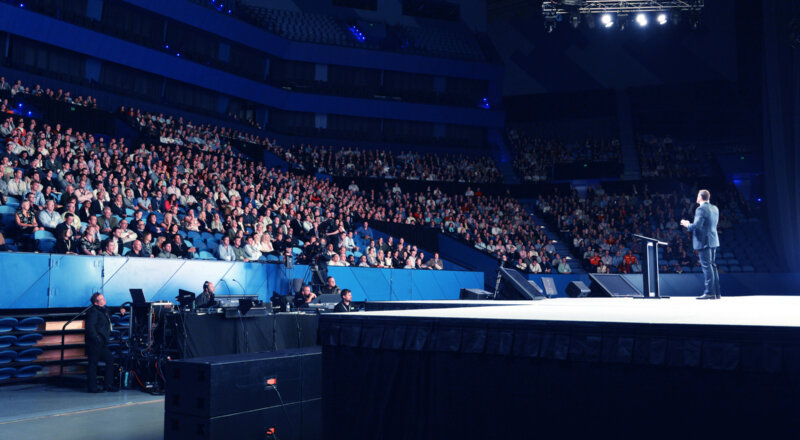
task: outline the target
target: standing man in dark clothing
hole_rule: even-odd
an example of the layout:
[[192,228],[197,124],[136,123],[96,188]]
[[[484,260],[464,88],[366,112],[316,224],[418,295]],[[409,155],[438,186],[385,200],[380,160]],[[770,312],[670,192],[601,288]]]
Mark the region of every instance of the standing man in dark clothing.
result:
[[710,203],[710,191],[703,189],[698,192],[696,201],[699,206],[695,212],[695,217],[692,223],[687,220],[681,220],[681,225],[691,232],[693,237],[693,248],[697,251],[705,282],[704,294],[696,299],[717,299],[721,298],[718,272],[715,258],[717,249],[720,245],[717,230],[717,226],[719,218],[719,209]]
[[111,328],[111,321],[104,296],[100,293],[94,293],[91,297],[92,306],[86,314],[85,327],[85,345],[88,359],[87,376],[89,393],[99,393],[103,389],[98,389],[96,376],[98,363],[102,360],[106,365],[106,370],[104,376],[104,390],[112,392],[119,390],[112,385],[114,377],[113,371],[114,365],[114,358],[108,347]]
[[343,289],[340,294],[342,299],[335,307],[334,312],[338,313],[349,312],[353,311],[351,303],[352,299],[352,295],[350,289]]

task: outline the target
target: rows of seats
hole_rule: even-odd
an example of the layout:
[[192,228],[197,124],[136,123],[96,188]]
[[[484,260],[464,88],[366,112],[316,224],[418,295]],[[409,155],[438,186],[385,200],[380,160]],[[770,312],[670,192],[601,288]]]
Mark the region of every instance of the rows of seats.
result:
[[465,59],[479,61],[485,61],[485,57],[474,34],[466,32],[458,32],[433,26],[422,26],[416,27],[404,26],[399,28],[409,43],[405,50],[413,53],[426,54],[447,58]]
[[[408,53],[483,62],[487,59],[479,44],[475,35],[466,29],[454,29],[449,23],[414,26],[396,26],[386,25],[388,38],[392,43],[378,41],[368,38],[350,29],[353,25],[332,16],[310,12],[269,8],[248,4],[241,4],[231,12],[238,18],[288,39],[304,42],[373,49],[392,50]],[[215,7],[215,3],[205,0],[193,0],[194,2],[216,10],[221,13],[227,13],[226,8]]]
[[33,316],[24,317],[0,316],[0,383],[12,379],[21,379],[33,377],[42,370],[42,366],[35,363],[38,357],[43,353],[42,349],[35,346],[43,337],[39,331],[44,321],[43,317]]

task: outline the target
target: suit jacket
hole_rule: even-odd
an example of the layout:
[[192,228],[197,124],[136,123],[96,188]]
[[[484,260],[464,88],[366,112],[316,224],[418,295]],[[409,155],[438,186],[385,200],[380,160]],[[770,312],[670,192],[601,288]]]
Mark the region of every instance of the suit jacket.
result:
[[85,334],[87,346],[97,347],[107,344],[110,336],[111,325],[110,316],[107,308],[94,305],[87,311],[85,322]]
[[688,226],[688,230],[692,232],[693,246],[694,250],[700,250],[706,248],[716,248],[720,246],[718,237],[717,228],[719,217],[719,211],[717,207],[707,202],[705,202],[696,209],[693,223]]

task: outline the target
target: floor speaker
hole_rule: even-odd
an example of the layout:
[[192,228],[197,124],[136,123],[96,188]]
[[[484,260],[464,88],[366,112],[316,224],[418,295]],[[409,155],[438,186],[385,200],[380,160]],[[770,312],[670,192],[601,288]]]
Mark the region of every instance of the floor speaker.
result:
[[585,285],[582,281],[572,281],[567,285],[565,293],[568,297],[573,298],[586,297],[590,295],[590,288]]
[[462,288],[460,291],[460,295],[459,299],[464,300],[493,300],[493,293],[482,289],[472,289]]
[[642,292],[621,274],[588,274],[591,280],[590,293],[590,297],[643,297]]
[[546,298],[543,292],[535,283],[531,283],[516,270],[500,267],[498,275],[502,281],[502,288],[500,291],[500,298],[508,300],[537,300]]

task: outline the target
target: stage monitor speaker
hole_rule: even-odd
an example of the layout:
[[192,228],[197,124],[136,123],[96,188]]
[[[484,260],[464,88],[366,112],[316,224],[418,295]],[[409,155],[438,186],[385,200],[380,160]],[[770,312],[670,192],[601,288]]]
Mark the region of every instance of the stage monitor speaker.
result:
[[567,286],[565,290],[567,297],[573,298],[586,297],[590,295],[590,289],[581,281],[571,281]]
[[590,288],[591,292],[589,296],[594,297],[643,297],[642,291],[620,274],[589,274],[590,279],[592,280]]
[[508,300],[535,300],[544,299],[545,297],[541,289],[535,284],[531,283],[516,270],[502,267],[499,270],[499,275],[502,280],[502,288],[500,292],[500,298]]
[[321,347],[283,350],[274,352],[201,357],[175,361],[167,363],[165,411],[200,417],[214,417],[281,405],[281,399],[268,382],[274,379],[285,403],[290,403],[319,398],[321,394]]
[[493,293],[482,289],[472,289],[462,288],[460,291],[460,300],[493,300]]

